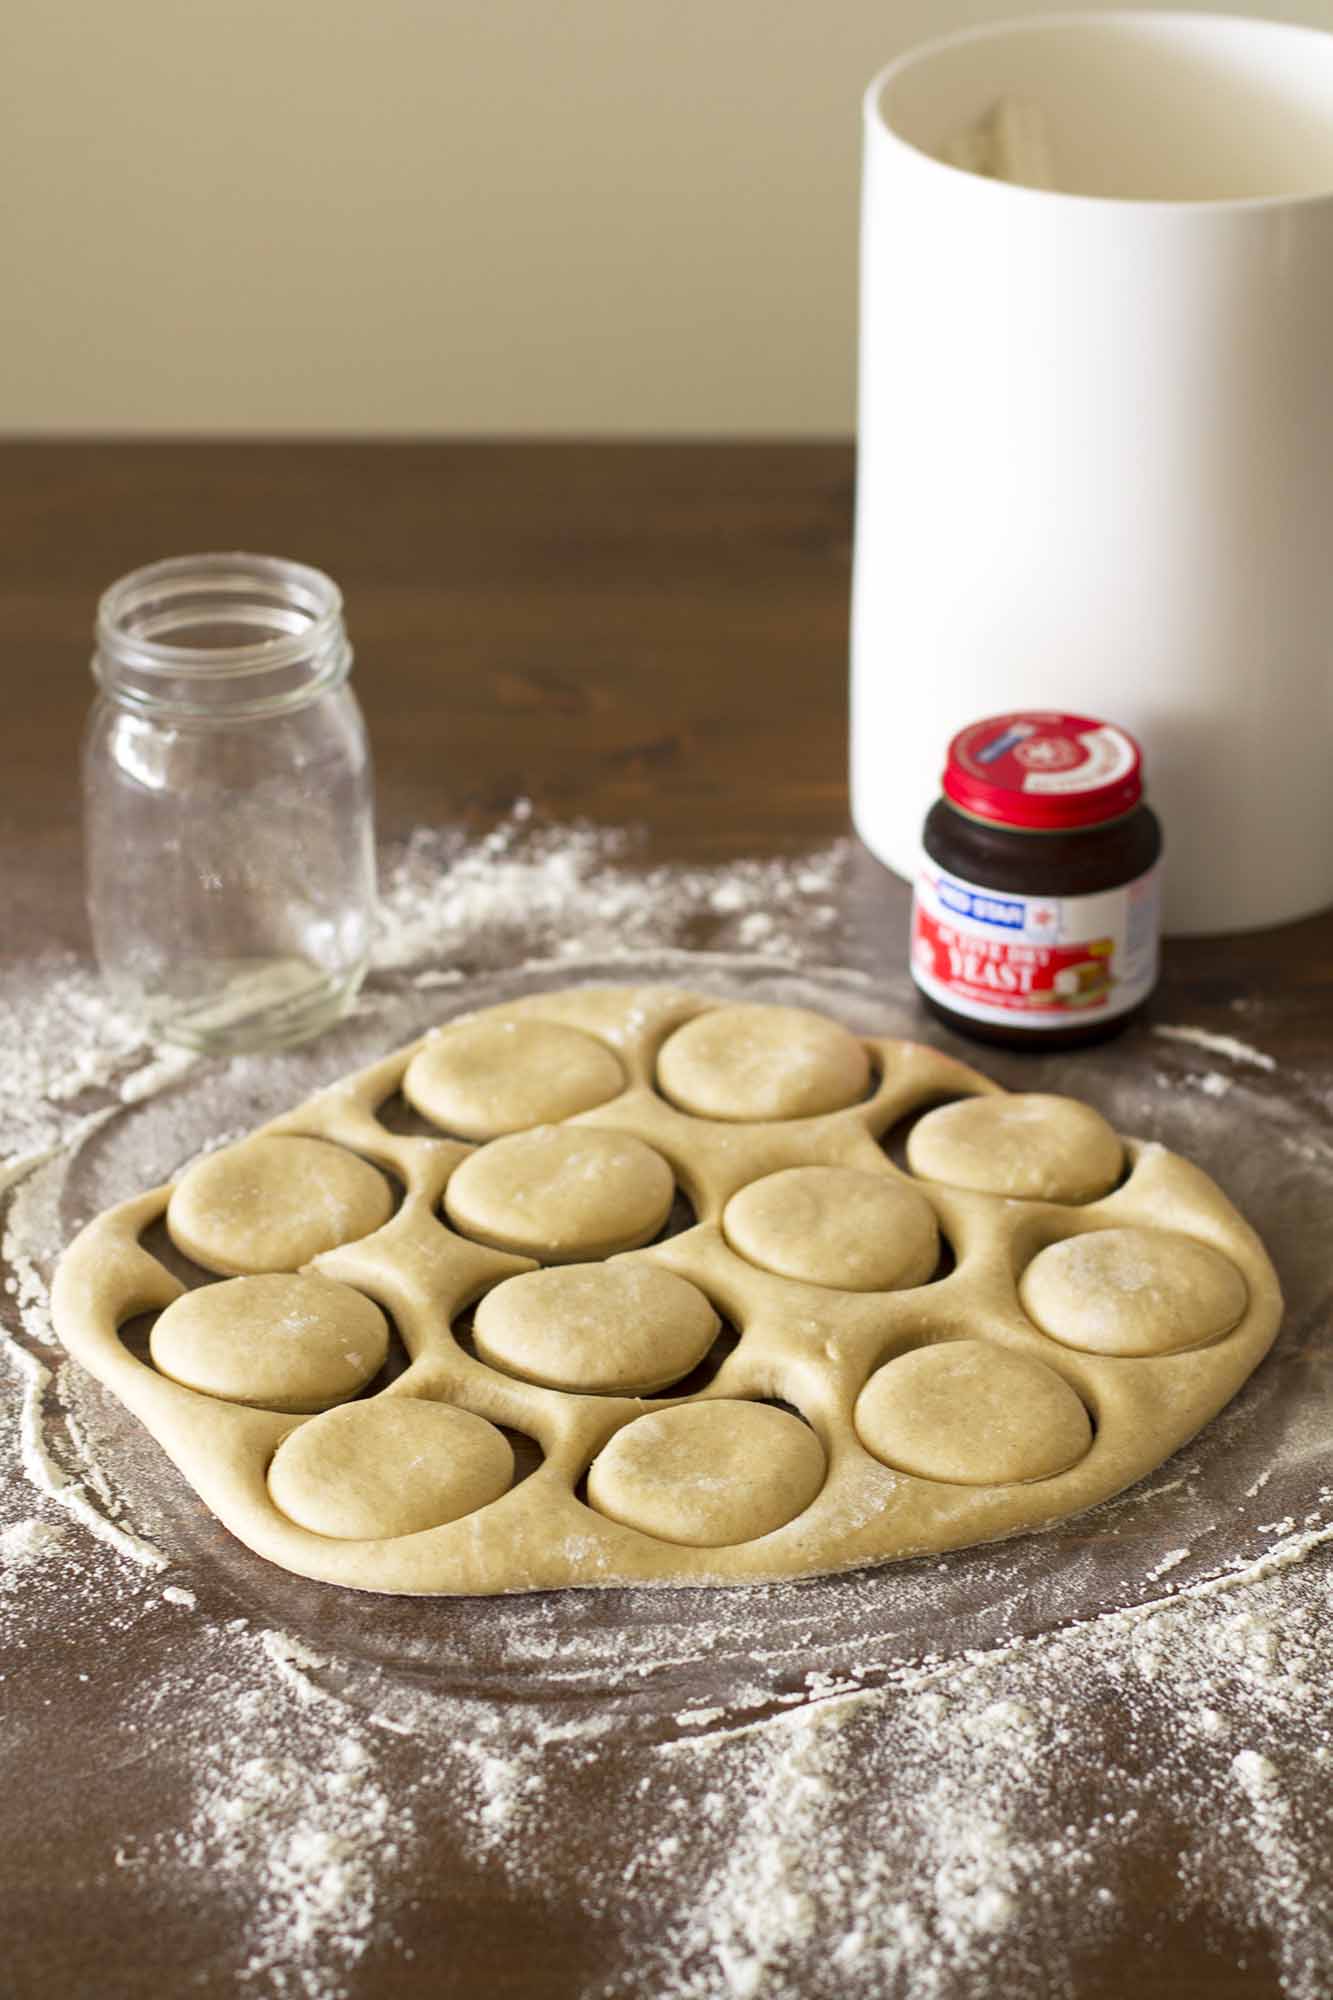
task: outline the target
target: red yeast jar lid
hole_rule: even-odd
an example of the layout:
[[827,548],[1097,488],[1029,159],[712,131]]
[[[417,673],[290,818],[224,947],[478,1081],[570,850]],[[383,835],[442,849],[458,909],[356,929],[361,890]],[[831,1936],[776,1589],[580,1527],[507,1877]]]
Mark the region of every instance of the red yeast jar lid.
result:
[[943,783],[945,797],[968,814],[1004,825],[1035,830],[1057,830],[1101,824],[1129,812],[1142,797],[1141,753],[1135,740],[1118,727],[1092,718],[1050,711],[1019,711],[985,718],[961,730],[950,743]]

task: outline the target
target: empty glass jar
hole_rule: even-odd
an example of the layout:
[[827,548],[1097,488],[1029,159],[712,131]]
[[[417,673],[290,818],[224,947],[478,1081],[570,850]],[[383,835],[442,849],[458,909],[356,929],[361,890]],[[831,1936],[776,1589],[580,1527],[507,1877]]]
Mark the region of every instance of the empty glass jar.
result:
[[325,574],[299,563],[248,554],[214,554],[157,562],[114,583],[100,601],[93,670],[99,689],[83,750],[88,907],[99,964],[116,1000],[160,1037],[199,1049],[222,1052],[277,1047],[307,1038],[343,1013],[363,978],[369,950],[375,891],[371,765],[362,714],[347,682],[352,661],[338,588]]

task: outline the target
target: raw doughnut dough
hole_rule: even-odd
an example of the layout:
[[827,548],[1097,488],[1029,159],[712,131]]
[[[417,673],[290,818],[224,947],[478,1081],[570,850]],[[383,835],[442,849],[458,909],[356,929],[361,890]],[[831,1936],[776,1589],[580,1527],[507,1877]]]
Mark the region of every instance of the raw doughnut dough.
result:
[[720,1319],[704,1294],[687,1281],[654,1264],[632,1259],[558,1267],[514,1276],[487,1294],[477,1309],[472,1332],[477,1353],[490,1364],[534,1382],[575,1392],[650,1392],[682,1379],[708,1352],[720,1329]]
[[239,1277],[183,1294],[160,1315],[149,1336],[153,1364],[175,1381],[212,1396],[279,1411],[305,1413],[321,1411],[360,1392],[385,1365],[390,1337],[385,1316],[368,1298],[346,1286],[311,1273]]
[[615,1098],[625,1087],[624,1071],[614,1053],[588,1033],[553,1022],[476,1020],[437,1032],[409,1065],[402,1083],[403,1094],[415,1108],[445,1130],[470,1140],[487,1140],[541,1124],[559,1121]]
[[753,1121],[799,1118],[840,1110],[862,1098],[868,1089],[871,1068],[864,1048],[848,1031],[819,1015],[802,1009],[742,1004],[704,1012],[678,1030],[663,1044],[658,1061],[658,1082],[666,1096],[685,1111],[720,1120]]
[[907,1142],[907,1161],[913,1173],[951,1185],[1007,1197],[1082,1204],[1111,1192],[1125,1164],[1123,1144],[1104,1118],[1092,1108],[1068,1097],[1033,1093],[969,1098],[928,1112],[913,1128]]
[[[1270,1348],[1282,1311],[1277,1279],[1258,1239],[1205,1173],[1157,1145],[1119,1138],[1096,1112],[1060,1096],[1011,1097],[943,1052],[907,1041],[857,1036],[800,1008],[722,1005],[670,987],[535,992],[376,1061],[181,1176],[178,1186],[134,1194],[84,1228],[56,1272],[51,1309],[61,1339],[143,1422],[224,1525],[261,1556],[297,1574],[374,1592],[479,1594],[578,1587],[769,1583],[968,1546],[1063,1521],[1148,1475],[1224,1407]],[[624,1086],[598,1107],[481,1143],[390,1130],[378,1111],[422,1059],[483,1026],[513,1048],[521,1087],[553,1024],[573,1033],[580,1076],[586,1042],[613,1052]],[[322,1415],[282,1414],[272,1401],[352,1394],[373,1357],[358,1339],[336,1380],[320,1334],[293,1378],[273,1379],[306,1339],[250,1346],[258,1321],[230,1312],[251,1288],[183,1282],[149,1246],[164,1212],[181,1247],[226,1272],[273,1259],[275,1298],[315,1275],[363,1316],[390,1313],[410,1366]],[[912,1180],[889,1163],[884,1143],[915,1114],[945,1102],[911,1133]],[[119,1330],[146,1312],[159,1313],[150,1363]],[[531,1438],[542,1462],[515,1482],[507,1437]],[[657,1240],[679,1178],[695,1220]],[[175,1348],[194,1325],[213,1377]],[[955,1262],[941,1279],[934,1218]]]
[[1126,1356],[1163,1354],[1193,1347],[1229,1332],[1240,1321],[1249,1300],[1245,1281],[1235,1265],[1207,1245],[1173,1232],[1139,1228],[1114,1228],[1073,1236],[1042,1251],[1024,1271],[1019,1293],[1027,1311],[1042,1330],[1065,1345],[1090,1352]]
[[176,1246],[205,1268],[226,1274],[243,1275],[293,1270],[326,1251],[373,1232],[389,1219],[394,1205],[389,1183],[377,1170],[351,1152],[320,1139],[283,1135],[254,1137],[207,1156],[188,1169],[172,1194],[167,1213],[167,1229]]
[[387,1395],[327,1412],[289,1435],[280,1446],[269,1469],[268,1484],[275,1505],[290,1520],[320,1536],[351,1540],[398,1538],[447,1523],[490,1504],[511,1487],[514,1470],[513,1452],[503,1433],[477,1415],[443,1404]]
[[485,1145],[461,1164],[447,1186],[445,1204],[449,1220],[466,1235],[494,1247],[556,1263],[579,1262],[645,1244],[665,1223],[674,1198],[674,1177],[663,1157],[635,1136],[595,1128],[545,1125]]
[[751,1184],[733,1196],[724,1213],[723,1229],[733,1248],[761,1269],[811,1284],[857,1292],[899,1289],[923,1284],[939,1263],[939,1233],[934,1211],[919,1190],[884,1175],[836,1167],[812,1166],[782,1170]]
[[1063,1472],[1086,1455],[1093,1437],[1087,1408],[1066,1382],[1043,1363],[985,1340],[963,1339],[917,1349],[887,1363],[871,1376],[855,1406],[855,1427],[866,1448],[885,1464],[924,1479],[983,1486],[1038,1480]]
[[785,1525],[808,1508],[825,1480],[825,1454],[815,1434],[798,1418],[764,1403],[717,1400],[680,1405],[639,1417],[615,1434],[589,1470],[588,1493],[592,1506],[616,1521],[670,1542],[697,1547],[719,1547],[753,1540]]

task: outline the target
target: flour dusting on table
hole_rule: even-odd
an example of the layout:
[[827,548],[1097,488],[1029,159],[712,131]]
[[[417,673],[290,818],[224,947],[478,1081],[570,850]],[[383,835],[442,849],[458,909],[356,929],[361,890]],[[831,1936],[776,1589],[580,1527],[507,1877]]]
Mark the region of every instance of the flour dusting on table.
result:
[[847,840],[788,861],[743,859],[712,867],[635,869],[633,840],[625,832],[589,826],[553,827],[535,824],[529,802],[520,800],[508,818],[479,841],[455,831],[420,828],[392,859],[384,874],[376,964],[383,972],[431,961],[417,976],[422,987],[440,984],[440,959],[449,972],[475,963],[480,950],[492,960],[511,942],[514,958],[630,957],[679,940],[688,925],[695,948],[747,951],[781,960],[824,957],[818,942],[837,922],[839,893],[853,849]]
[[1277,1063],[1272,1056],[1230,1035],[1209,1031],[1197,1026],[1158,1023],[1153,1025],[1152,1032],[1161,1038],[1192,1046],[1213,1054],[1221,1055],[1236,1063],[1271,1072],[1276,1071]]

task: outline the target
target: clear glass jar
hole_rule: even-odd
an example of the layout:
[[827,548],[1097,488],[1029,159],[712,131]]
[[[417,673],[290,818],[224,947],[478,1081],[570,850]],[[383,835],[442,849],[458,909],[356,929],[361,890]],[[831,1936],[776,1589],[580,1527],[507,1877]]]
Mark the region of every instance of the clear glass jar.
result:
[[97,958],[116,1001],[164,1039],[222,1053],[287,1045],[314,1034],[343,1013],[360,984],[368,958],[375,894],[371,764],[362,714],[347,682],[352,661],[338,589],[325,574],[299,563],[248,554],[213,554],[158,562],[120,579],[100,600],[93,671],[100,688],[86,731],[83,763],[87,897]]

